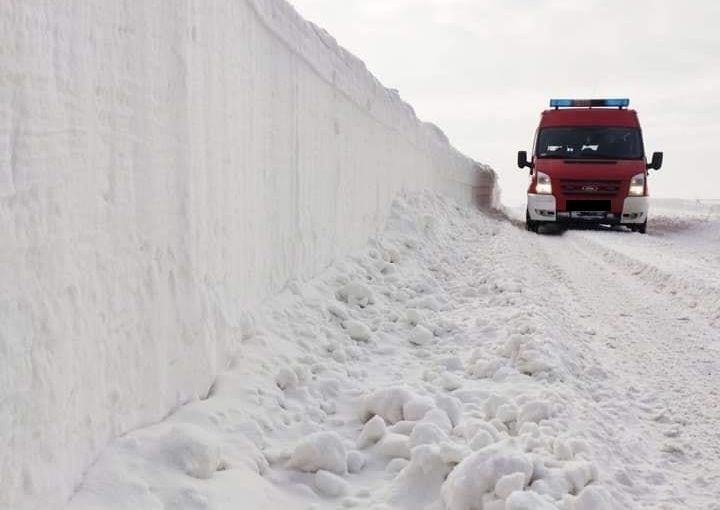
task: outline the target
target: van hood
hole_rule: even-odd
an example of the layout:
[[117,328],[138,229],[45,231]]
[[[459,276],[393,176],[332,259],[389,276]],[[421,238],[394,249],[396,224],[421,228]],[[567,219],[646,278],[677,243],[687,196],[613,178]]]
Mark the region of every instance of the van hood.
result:
[[633,176],[646,170],[645,160],[621,160],[557,159],[535,159],[535,166],[536,170],[547,174],[554,178],[560,179],[585,180],[609,179],[618,180],[628,180]]

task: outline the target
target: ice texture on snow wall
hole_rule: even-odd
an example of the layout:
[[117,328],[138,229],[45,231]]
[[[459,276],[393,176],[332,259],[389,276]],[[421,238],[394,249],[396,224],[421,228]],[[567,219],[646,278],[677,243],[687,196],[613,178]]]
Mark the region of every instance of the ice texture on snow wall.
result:
[[58,508],[67,498],[99,451],[112,437],[162,418],[179,404],[203,396],[247,325],[244,312],[292,278],[311,276],[335,258],[363,245],[383,224],[392,199],[398,192],[431,189],[465,202],[494,200],[494,173],[456,152],[436,127],[418,122],[411,108],[373,79],[361,62],[337,46],[331,37],[302,19],[282,0],[153,1],[3,0],[0,11],[0,509]]

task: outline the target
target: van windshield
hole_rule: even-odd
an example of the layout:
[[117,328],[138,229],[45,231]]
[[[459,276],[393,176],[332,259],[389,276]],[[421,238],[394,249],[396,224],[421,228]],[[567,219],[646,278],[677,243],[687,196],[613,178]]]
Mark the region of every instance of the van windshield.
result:
[[602,127],[578,126],[576,127],[554,127],[542,128],[539,133],[536,146],[536,157],[540,158],[605,159],[641,159],[643,155],[643,150],[641,134],[639,128],[619,127]]

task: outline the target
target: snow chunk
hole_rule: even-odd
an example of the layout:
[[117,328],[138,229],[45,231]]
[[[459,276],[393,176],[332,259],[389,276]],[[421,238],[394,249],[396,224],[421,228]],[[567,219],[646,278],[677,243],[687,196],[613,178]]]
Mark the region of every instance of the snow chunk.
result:
[[334,432],[317,432],[305,438],[301,443],[297,445],[289,461],[288,467],[296,469],[306,472],[315,472],[319,470],[324,470],[340,474],[345,474],[347,470],[346,453],[344,445],[342,440],[338,434]]
[[417,422],[413,421],[401,420],[387,429],[392,432],[409,436],[412,432]]
[[377,452],[381,455],[389,459],[398,458],[410,459],[411,455],[408,437],[404,435],[391,433],[385,435],[381,441],[377,445]]
[[516,368],[521,372],[530,375],[551,370],[553,366],[549,356],[546,351],[545,347],[541,342],[524,335],[513,335],[506,343],[504,347],[504,354],[513,361]]
[[471,452],[470,450],[456,443],[450,442],[445,442],[440,445],[440,455],[447,464],[458,464],[468,456]]
[[436,398],[437,407],[445,412],[452,423],[452,426],[455,427],[459,425],[461,420],[463,407],[459,399],[452,396],[445,395],[441,395]]
[[315,475],[315,485],[320,493],[330,497],[337,497],[344,496],[348,491],[348,486],[347,482],[335,474],[324,470],[319,470]]
[[403,415],[406,420],[413,421],[419,421],[424,417],[426,413],[435,407],[435,404],[430,397],[419,396],[415,396],[403,405]]
[[355,474],[361,472],[364,467],[366,463],[366,459],[363,454],[355,450],[348,452],[347,457],[347,464],[349,472]]
[[452,429],[452,423],[448,416],[446,412],[439,408],[435,408],[428,412],[424,417],[420,423],[432,423],[438,426],[442,430],[446,433],[449,433]]
[[470,443],[471,450],[479,450],[495,442],[492,435],[485,429],[480,429],[477,433],[472,439]]
[[362,308],[374,303],[374,299],[372,291],[366,286],[360,283],[350,283],[338,290],[337,295],[338,299],[352,306],[358,306]]
[[506,510],[505,504],[505,500],[495,499],[489,499],[485,501],[484,500],[482,510]]
[[457,356],[449,356],[451,357],[446,357],[440,360],[440,364],[444,366],[447,370],[454,371],[462,371],[464,367],[462,360]]
[[499,440],[499,432],[491,423],[479,420],[473,420],[465,423],[459,430],[465,439],[470,440],[481,430],[485,431],[493,438],[493,442]]
[[409,463],[408,459],[402,458],[395,458],[390,461],[386,467],[386,473],[397,473],[402,471]]
[[602,487],[591,485],[582,490],[578,497],[573,503],[572,510],[611,510],[614,508],[612,499],[607,490]]
[[425,445],[413,449],[411,461],[405,466],[392,485],[389,496],[389,501],[395,504],[392,508],[421,508],[426,506],[428,501],[435,501],[440,487],[451,468],[447,464],[438,452],[437,448]]
[[476,362],[474,366],[470,368],[469,375],[480,379],[487,378],[492,378],[501,368],[505,367],[506,363],[503,359],[495,359],[493,360],[481,360]]
[[440,380],[440,384],[443,389],[447,391],[453,391],[461,387],[463,383],[462,378],[455,374],[448,372],[442,374]]
[[550,418],[552,414],[552,410],[550,404],[545,401],[532,401],[524,404],[520,409],[518,417],[518,423],[529,422],[534,422],[536,423],[544,419]]
[[268,464],[274,464],[288,460],[291,456],[291,452],[284,448],[270,448],[263,451],[263,454]]
[[327,306],[327,309],[330,314],[336,317],[342,321],[346,321],[350,318],[349,315],[345,309],[338,305],[333,303]]
[[536,479],[532,484],[531,488],[536,492],[542,494],[546,494],[556,499],[558,499],[568,494],[579,494],[582,489],[591,482],[597,480],[598,476],[596,466],[586,461],[565,463],[562,468],[552,468],[543,473],[536,473],[535,477]]
[[483,404],[483,410],[488,418],[495,418],[500,407],[508,403],[508,399],[504,397],[499,395],[493,394],[488,397]]
[[209,439],[198,427],[190,425],[183,425],[173,428],[169,434],[167,447],[169,455],[175,465],[190,477],[201,479],[209,479],[217,470],[220,464],[220,451],[219,446]]
[[497,410],[496,415],[497,419],[504,423],[508,423],[516,420],[518,416],[518,409],[516,405],[510,403],[501,405]]
[[365,419],[375,415],[381,416],[387,423],[393,424],[399,421],[403,420],[403,406],[415,396],[411,392],[403,388],[387,388],[374,392],[365,398],[363,413]]
[[381,416],[376,415],[365,424],[358,438],[357,442],[358,448],[364,448],[373,444],[380,440],[386,433],[386,425],[384,420]]
[[526,455],[508,448],[508,443],[485,448],[472,453],[466,458],[451,472],[442,488],[442,498],[449,510],[481,510],[484,495],[494,490],[495,486],[499,479],[508,474],[522,473],[525,478],[525,483],[530,480],[533,470],[533,463]]
[[597,468],[591,462],[574,462],[564,466],[566,479],[570,482],[571,486],[570,492],[574,493],[578,493],[587,485],[598,478]]
[[423,326],[417,324],[410,333],[409,340],[414,345],[422,346],[426,345],[432,342],[434,338],[433,333]]
[[447,434],[436,425],[437,424],[424,422],[422,423],[418,423],[414,428],[410,436],[410,446],[414,447],[427,444],[437,444],[443,441],[447,440]]
[[511,494],[505,504],[505,510],[557,510],[557,507],[535,492],[529,491],[519,491]]
[[369,341],[372,335],[370,328],[363,323],[359,321],[355,320],[345,320],[342,324],[345,329],[350,337],[354,340],[358,341],[365,342]]
[[508,498],[510,494],[516,491],[522,491],[526,482],[525,474],[520,472],[507,475],[500,478],[495,485],[494,491],[497,497],[504,500]]

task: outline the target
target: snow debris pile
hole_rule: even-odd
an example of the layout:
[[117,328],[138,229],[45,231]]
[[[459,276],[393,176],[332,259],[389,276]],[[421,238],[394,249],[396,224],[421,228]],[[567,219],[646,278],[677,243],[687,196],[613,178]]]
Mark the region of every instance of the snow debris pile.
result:
[[245,336],[228,370],[219,376],[208,399],[181,408],[167,420],[114,442],[99,460],[68,507],[73,510],[136,508],[153,508],[184,501],[204,501],[195,508],[224,509],[234,500],[246,508],[336,508],[485,510],[492,509],[609,510],[627,502],[610,477],[600,472],[594,460],[593,434],[585,434],[584,404],[593,398],[582,390],[590,364],[571,347],[554,339],[567,337],[553,319],[542,319],[531,288],[543,289],[537,281],[529,285],[518,270],[525,262],[506,248],[511,240],[497,235],[502,223],[433,196],[415,195],[396,201],[387,233],[372,242],[365,253],[339,261],[312,282],[293,282],[253,318],[253,332]]

